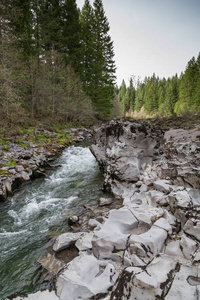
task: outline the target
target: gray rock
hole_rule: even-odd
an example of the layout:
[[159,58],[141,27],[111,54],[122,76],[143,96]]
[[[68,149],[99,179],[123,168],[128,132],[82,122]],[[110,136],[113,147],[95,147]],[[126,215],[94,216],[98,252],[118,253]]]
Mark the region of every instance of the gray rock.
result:
[[157,180],[156,180],[153,184],[156,190],[157,190],[166,194],[170,193],[173,189],[172,185],[170,185],[169,181],[165,180],[159,180],[161,179]]
[[198,189],[190,189],[189,188],[188,193],[191,199],[192,203],[194,207],[199,206],[200,206],[200,190]]
[[194,267],[186,265],[182,265],[176,275],[174,279],[171,287],[168,294],[166,295],[165,299],[168,300],[189,300],[187,299],[194,300],[199,300],[197,286],[193,286],[188,283],[188,279],[190,275],[191,276],[197,277],[198,275],[198,271],[196,267]]
[[142,207],[131,209],[130,209],[138,221],[138,225],[137,228],[133,229],[132,232],[133,235],[144,233],[150,229],[153,223],[154,223],[165,214],[162,208],[157,208],[145,206],[140,206]]
[[142,185],[139,190],[141,191],[139,192],[147,192],[148,188],[148,186],[144,184],[142,184]]
[[92,244],[91,242],[94,235],[94,233],[92,232],[87,233],[87,231],[85,234],[84,232],[76,242],[75,245],[79,251],[83,251],[87,250],[92,249]]
[[175,272],[177,265],[176,260],[169,256],[165,255],[161,255],[161,256],[154,258],[152,262],[149,264],[145,270],[135,267],[130,267],[125,269],[124,273],[121,278],[122,281],[119,280],[118,284],[115,290],[112,294],[111,299],[117,299],[142,300],[146,299],[150,300],[161,299],[165,299],[164,297],[168,291],[170,284]]
[[189,238],[184,234],[181,236],[180,245],[181,248],[185,258],[189,260],[191,260],[195,255],[197,248],[198,250],[199,244],[193,240]]
[[52,254],[48,252],[47,253],[43,255],[43,256],[39,258],[38,262],[42,265],[42,267],[55,276],[65,267],[65,263],[61,260],[57,259],[54,254],[54,253]]
[[111,210],[108,218],[102,226],[100,230],[95,232],[94,236],[92,240],[92,246],[93,252],[97,258],[110,258],[113,252],[124,250],[126,247],[128,237],[131,233],[138,225],[138,221],[129,209],[124,207],[118,210]]
[[79,257],[76,257],[72,262],[68,264],[67,270],[60,274],[57,280],[56,286],[58,295],[60,300],[73,299],[89,299],[94,296],[101,294],[108,293],[108,289],[113,286],[116,281],[118,277],[115,268],[112,264],[105,261],[101,261],[97,260],[94,256],[84,253],[80,253]]
[[188,220],[185,225],[183,229],[185,233],[186,233],[192,236],[198,240],[200,243],[200,220],[196,220],[192,221],[193,220]]
[[154,256],[161,252],[162,249],[167,238],[167,233],[165,229],[158,227],[154,224],[148,231],[142,234],[138,235],[131,235],[128,242],[129,242],[129,246],[131,254],[135,254],[139,257],[146,261],[152,260]]
[[159,218],[154,224],[154,226],[156,226],[165,230],[167,230],[165,231],[169,234],[172,234],[172,228],[169,223],[165,218]]
[[199,263],[200,261],[200,251],[198,251],[195,256],[194,261],[193,259],[193,263]]
[[178,257],[181,261],[183,258],[183,254],[180,247],[180,241],[178,238],[177,240],[169,241],[171,242],[167,243],[166,247],[164,253],[165,251],[165,254],[176,257],[176,258]]
[[112,183],[113,179],[123,182],[131,182],[138,181],[141,169],[143,164],[152,164],[152,159],[156,142],[152,139],[148,133],[148,126],[142,125],[138,123],[125,123],[115,120],[106,125],[102,125],[98,130],[94,130],[94,135],[95,145],[90,146],[91,151],[98,161],[103,171],[105,179],[105,184],[110,184],[112,189]]
[[150,199],[150,203],[149,201],[150,206],[158,206],[156,207],[162,206],[166,206],[168,203],[168,197],[162,192],[157,191],[155,190],[151,190],[153,191],[149,191]]
[[24,167],[21,165],[16,166],[15,168],[17,172],[21,172],[24,171]]
[[175,210],[176,208],[177,207],[184,208],[190,205],[191,201],[191,199],[187,191],[185,190],[181,191],[179,191],[170,193],[169,198],[169,203],[172,209]]
[[104,206],[109,205],[113,203],[113,199],[111,198],[105,198],[101,197],[99,200],[99,206]]
[[53,250],[56,252],[58,252],[69,247],[71,245],[75,244],[75,243],[80,237],[83,233],[79,232],[80,233],[74,233],[66,232],[68,233],[61,234],[56,240],[53,245]]
[[95,227],[95,230],[100,230],[102,226],[101,223],[94,219],[90,219],[88,223],[88,225],[90,229],[94,229]]
[[5,182],[5,191],[6,195],[11,195],[12,193],[12,184],[10,180],[8,178]]
[[20,174],[20,177],[25,181],[31,180],[30,179],[30,177],[28,173],[24,171],[23,170]]
[[19,296],[15,298],[11,298],[14,300],[14,299],[17,300],[23,300],[21,299],[30,300],[59,300],[59,298],[56,294],[55,291],[50,292],[46,290],[47,291],[40,291],[34,294],[30,294],[27,296]]
[[141,187],[143,183],[142,181],[137,181],[139,182],[136,182],[135,186],[136,184],[136,187]]
[[77,216],[70,216],[68,220],[68,224],[70,225],[74,225],[75,224],[79,221],[79,217]]

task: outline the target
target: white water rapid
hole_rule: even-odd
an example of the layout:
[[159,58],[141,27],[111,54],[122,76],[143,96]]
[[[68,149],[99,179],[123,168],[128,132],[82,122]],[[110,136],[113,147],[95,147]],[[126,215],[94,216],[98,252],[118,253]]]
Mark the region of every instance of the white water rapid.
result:
[[71,146],[67,149],[56,162],[59,166],[54,170],[47,172],[48,177],[38,179],[23,186],[6,203],[0,203],[0,299],[3,300],[8,296],[16,292],[30,293],[38,290],[40,286],[40,281],[39,266],[36,262],[39,257],[44,254],[47,248],[51,243],[51,237],[60,233],[68,230],[67,220],[70,215],[77,214],[83,210],[83,204],[89,203],[92,204],[97,203],[97,201],[102,194],[101,188],[102,184],[102,178],[99,169],[98,164],[88,148]]

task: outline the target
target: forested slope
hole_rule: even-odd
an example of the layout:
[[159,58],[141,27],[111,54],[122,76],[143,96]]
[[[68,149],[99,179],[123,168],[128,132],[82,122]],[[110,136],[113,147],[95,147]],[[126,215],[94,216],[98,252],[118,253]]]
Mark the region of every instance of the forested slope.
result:
[[78,9],[75,0],[67,0],[63,1],[55,0],[2,0],[0,4],[0,116],[2,129],[13,122],[17,125],[39,121],[45,123],[61,123],[72,122],[77,124],[88,125],[93,123],[95,118],[105,119],[111,115],[111,100],[114,94],[115,70],[113,43],[109,34],[109,25],[101,0],[95,0],[92,7],[88,0],[85,1],[82,11]]
[[162,116],[173,116],[191,113],[196,113],[200,112],[200,52],[196,60],[194,56],[188,63],[184,72],[179,77],[177,74],[171,78],[165,79],[166,78],[161,79],[154,74],[150,77],[146,77],[143,82],[139,81],[135,82],[133,77],[130,80],[129,86],[127,88],[124,79],[123,81],[118,91],[117,90],[119,100],[124,114],[134,112],[132,111],[139,112],[141,109],[148,114],[158,114]]

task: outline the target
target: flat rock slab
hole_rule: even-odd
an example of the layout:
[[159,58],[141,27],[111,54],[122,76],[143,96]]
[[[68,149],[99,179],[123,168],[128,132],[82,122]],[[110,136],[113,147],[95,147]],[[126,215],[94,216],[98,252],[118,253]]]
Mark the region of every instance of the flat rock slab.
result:
[[157,180],[153,183],[153,184],[156,190],[157,190],[166,194],[170,193],[173,189],[173,188],[172,184],[171,186],[168,180],[165,180],[159,179]]
[[92,249],[92,244],[91,242],[94,235],[94,234],[92,231],[88,233],[87,232],[82,234],[78,240],[77,240],[75,244],[76,248],[80,251],[84,251],[87,250]]
[[64,268],[65,264],[65,263],[60,260],[56,259],[55,256],[50,253],[47,252],[46,254],[41,257],[38,261],[42,266],[44,268],[50,272],[51,274],[56,275],[57,275],[60,270]]
[[199,300],[199,295],[197,286],[192,286],[194,285],[189,284],[188,280],[191,276],[192,278],[198,276],[198,271],[197,267],[188,266],[186,265],[182,265],[179,271],[176,275],[174,279],[171,287],[169,292],[165,298],[165,300]]
[[133,229],[137,228],[138,224],[138,221],[131,211],[128,208],[124,207],[123,208],[111,210],[108,218],[102,226],[102,227],[99,231],[95,231],[94,236],[92,239],[92,246],[93,252],[97,258],[111,258],[113,252],[118,251],[125,250],[127,242],[128,236],[132,233]]
[[164,137],[167,142],[171,140],[175,141],[176,142],[185,140],[183,141],[188,142],[195,141],[197,140],[199,135],[200,135],[200,129],[197,127],[191,130],[181,129],[171,129],[165,133]]
[[13,298],[13,300],[24,300],[22,299],[27,300],[59,300],[59,298],[55,293],[53,290],[52,292],[46,291],[40,291],[34,294],[30,294],[26,297],[27,296],[18,296],[17,298]]
[[160,255],[162,256],[155,257],[151,263],[147,266],[146,271],[140,268],[134,267],[130,267],[125,270],[123,275],[118,282],[116,289],[112,294],[111,299],[124,300],[124,299],[133,300],[147,300],[163,299],[168,290],[170,286],[170,283],[174,275],[177,265],[177,261],[171,257],[167,255]]
[[139,257],[146,260],[150,260],[156,255],[161,252],[162,249],[167,238],[167,233],[166,229],[159,227],[155,224],[146,232],[142,234],[138,235],[131,235],[129,239],[129,243],[130,251],[132,255],[136,254]]
[[56,240],[53,246],[53,250],[56,252],[58,252],[62,250],[67,248],[76,242],[80,237],[83,233],[81,232],[77,233],[73,233],[67,232],[68,233],[61,234]]
[[57,293],[60,300],[73,299],[83,299],[87,300],[96,295],[100,294],[104,294],[108,293],[109,288],[113,286],[116,281],[118,277],[114,265],[105,261],[100,261],[96,259],[93,255],[89,255],[85,253],[80,253],[79,257],[75,258],[72,262],[68,264],[67,269],[59,276],[56,284],[57,288]]
[[198,220],[193,222],[192,220],[188,220],[185,225],[183,229],[185,233],[186,233],[192,236],[197,240],[200,242],[200,221]]

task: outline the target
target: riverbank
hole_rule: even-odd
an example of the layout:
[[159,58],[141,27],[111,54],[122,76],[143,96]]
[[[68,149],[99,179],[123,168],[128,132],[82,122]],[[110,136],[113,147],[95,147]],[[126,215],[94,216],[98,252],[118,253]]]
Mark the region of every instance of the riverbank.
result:
[[69,129],[58,132],[50,131],[42,128],[38,129],[34,128],[29,128],[31,129],[24,130],[19,134],[10,137],[8,132],[4,132],[0,140],[0,201],[5,201],[9,195],[12,195],[15,190],[23,183],[41,176],[45,176],[45,167],[53,161],[57,155],[61,154],[64,149],[70,145],[82,141],[86,138],[91,138],[90,130],[82,129]]

